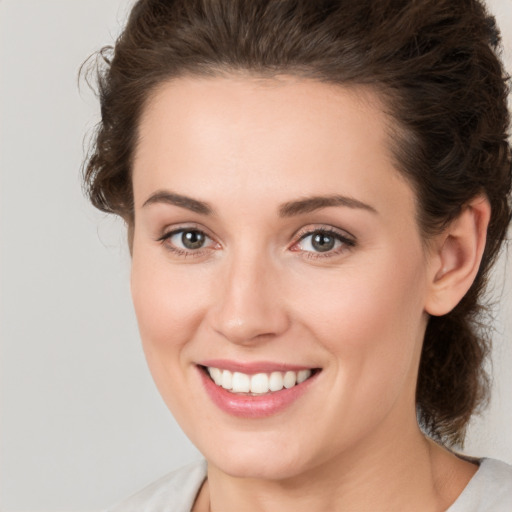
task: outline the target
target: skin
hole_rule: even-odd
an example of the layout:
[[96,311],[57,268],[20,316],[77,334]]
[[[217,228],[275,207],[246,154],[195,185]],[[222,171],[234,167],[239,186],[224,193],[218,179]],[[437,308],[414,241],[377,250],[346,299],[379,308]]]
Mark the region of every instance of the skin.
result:
[[[445,510],[458,496],[477,468],[425,439],[416,424],[415,389],[422,342],[429,314],[445,314],[459,301],[473,280],[483,248],[489,211],[487,201],[477,198],[444,233],[426,246],[415,220],[415,192],[396,170],[388,145],[388,123],[375,93],[283,76],[268,80],[239,75],[214,78],[186,77],[161,85],[148,101],[141,119],[133,169],[135,212],[132,252],[132,294],[147,361],[161,395],[187,435],[208,460],[208,478],[197,499],[194,510],[230,511]],[[247,362],[266,360],[323,369],[305,394],[281,412],[267,418],[250,419],[231,416],[214,405],[204,391],[196,365],[200,360],[221,358]],[[279,215],[284,204],[309,197],[335,194],[366,204],[369,208],[344,204],[286,216]],[[332,229],[353,241],[320,254],[302,236],[317,229]],[[182,248],[179,235],[162,240],[171,231],[186,228],[206,233],[206,244],[196,251]],[[211,212],[193,211],[188,207],[150,198],[163,190],[209,204]]]

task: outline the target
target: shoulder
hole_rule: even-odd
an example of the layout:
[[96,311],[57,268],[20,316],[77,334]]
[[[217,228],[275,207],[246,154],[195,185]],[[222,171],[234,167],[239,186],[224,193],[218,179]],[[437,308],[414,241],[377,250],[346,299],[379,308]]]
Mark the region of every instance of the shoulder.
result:
[[108,510],[108,512],[190,512],[192,506],[199,490],[206,477],[206,461],[202,460],[191,464],[170,473],[164,476],[121,503]]
[[512,509],[512,466],[500,461],[488,458],[485,458],[480,461],[480,467],[454,504],[446,512],[510,512]]

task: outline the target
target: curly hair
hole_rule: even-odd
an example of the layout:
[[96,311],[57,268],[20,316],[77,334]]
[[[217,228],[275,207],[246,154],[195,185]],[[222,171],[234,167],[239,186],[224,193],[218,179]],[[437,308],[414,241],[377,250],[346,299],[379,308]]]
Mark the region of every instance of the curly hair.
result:
[[500,38],[494,19],[479,0],[169,0],[140,0],[134,5],[125,28],[114,47],[103,47],[94,65],[101,104],[101,120],[84,167],[84,181],[89,198],[97,208],[123,216],[130,230],[134,222],[131,167],[138,136],[138,121],[151,93],[163,82],[184,75],[215,76],[240,72],[269,77],[284,73],[335,84],[371,87],[382,98],[395,127],[391,143],[396,167],[416,191],[418,223],[426,240],[444,228],[470,200],[483,193],[488,198],[492,210],[486,245],[479,272],[470,290],[450,313],[428,319],[415,394],[419,421],[426,433],[447,445],[462,444],[469,418],[486,400],[489,385],[484,363],[490,347],[490,335],[486,329],[482,296],[490,269],[506,236],[511,214],[511,154],[508,140],[507,79],[499,58]]

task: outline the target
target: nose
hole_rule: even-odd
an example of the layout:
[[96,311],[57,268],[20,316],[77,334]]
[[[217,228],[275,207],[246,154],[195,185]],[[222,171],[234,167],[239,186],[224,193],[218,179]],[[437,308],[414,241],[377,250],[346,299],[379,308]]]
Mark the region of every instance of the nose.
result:
[[270,340],[280,335],[289,328],[289,316],[286,310],[286,303],[282,287],[280,287],[279,269],[275,268],[261,257],[235,258],[228,264],[224,276],[223,282],[219,284],[216,304],[210,309],[210,322],[213,329],[222,336],[233,343],[247,345],[255,344]]

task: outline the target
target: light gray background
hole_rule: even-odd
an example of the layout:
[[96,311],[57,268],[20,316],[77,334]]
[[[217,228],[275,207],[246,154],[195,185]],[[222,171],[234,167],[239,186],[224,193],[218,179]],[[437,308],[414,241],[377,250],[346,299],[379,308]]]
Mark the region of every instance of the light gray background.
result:
[[[129,257],[121,224],[94,211],[82,197],[79,176],[85,132],[90,132],[98,118],[98,104],[85,85],[79,94],[76,77],[79,64],[98,47],[112,42],[126,17],[131,0],[0,0],[0,236],[0,329],[1,341],[0,506],[2,511],[98,511],[122,498],[166,472],[200,456],[178,428],[159,397],[145,365],[129,295]],[[495,456],[512,463],[512,313],[512,269],[502,281],[507,259],[502,257],[495,287],[497,326],[494,356],[495,387],[489,414],[473,423],[466,450],[470,454]],[[504,33],[506,49],[512,50],[512,0],[490,0]]]

